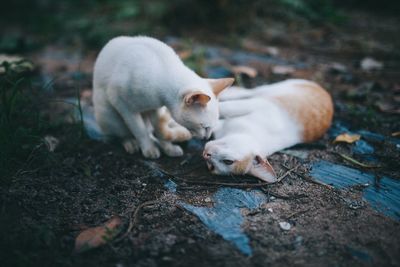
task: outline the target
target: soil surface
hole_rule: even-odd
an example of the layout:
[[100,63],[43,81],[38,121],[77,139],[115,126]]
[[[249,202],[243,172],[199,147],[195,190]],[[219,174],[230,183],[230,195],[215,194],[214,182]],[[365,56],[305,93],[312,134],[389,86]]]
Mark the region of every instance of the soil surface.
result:
[[[233,45],[212,37],[203,38],[201,33],[189,46],[184,38],[164,38],[199,72],[210,77],[231,74],[231,66],[245,65],[259,72],[254,79],[245,74],[236,74],[240,85],[250,87],[291,78],[304,78],[317,81],[332,94],[335,104],[335,125],[344,125],[351,131],[363,130],[380,134],[386,138],[380,141],[368,141],[374,148],[372,163],[354,152],[354,144],[333,143],[336,133],[327,134],[319,142],[293,147],[289,152],[275,153],[269,160],[279,175],[285,175],[281,182],[271,185],[261,185],[252,177],[222,177],[210,175],[201,157],[202,143],[193,141],[182,144],[186,153],[182,158],[170,158],[163,156],[158,160],[150,161],[137,154],[129,155],[117,144],[107,144],[87,138],[79,138],[75,125],[65,122],[61,128],[49,133],[61,141],[45,165],[32,168],[28,164],[16,174],[9,185],[1,188],[0,225],[2,230],[0,259],[4,266],[273,266],[400,266],[400,225],[398,219],[387,216],[371,207],[362,197],[363,187],[357,186],[341,189],[316,181],[309,173],[313,163],[323,160],[399,180],[399,146],[387,140],[400,130],[400,57],[391,39],[399,30],[400,24],[397,19],[377,17],[359,12],[352,15],[351,27],[336,28],[322,27],[278,36],[267,32],[262,37],[248,35],[238,44]],[[69,105],[55,101],[76,96],[76,88],[80,89],[81,99],[90,103],[92,66],[97,52],[82,47],[51,44],[23,55],[33,61],[38,68],[35,76],[36,82],[49,84],[43,96],[49,104],[44,106],[43,111],[50,120],[64,120]],[[215,205],[213,196],[223,187],[239,188],[243,190],[258,190],[265,195],[265,202],[255,209],[240,208],[243,219],[241,228],[248,237],[252,255],[245,255],[232,243],[208,227],[195,215],[183,207],[182,203],[206,207]],[[74,253],[74,242],[79,233],[89,228],[102,225],[113,216],[121,217],[122,224],[116,237],[102,246],[80,253]],[[367,57],[371,57],[385,65],[369,70],[361,67],[360,62]],[[370,169],[343,158],[341,153],[368,165],[379,165],[379,168]],[[279,25],[270,25],[269,32],[279,32]],[[290,230],[281,229],[280,222],[290,223]],[[176,191],[165,185],[169,181],[176,184]]]

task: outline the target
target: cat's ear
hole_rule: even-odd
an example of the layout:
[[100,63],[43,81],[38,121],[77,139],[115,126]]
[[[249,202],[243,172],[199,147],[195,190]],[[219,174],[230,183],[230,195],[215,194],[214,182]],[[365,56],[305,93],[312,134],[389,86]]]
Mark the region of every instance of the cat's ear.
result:
[[258,156],[255,156],[253,160],[252,165],[248,173],[249,174],[258,178],[266,182],[271,183],[277,182],[277,179],[276,174],[273,168],[270,164],[267,159],[263,159],[262,157],[257,155]]
[[234,80],[234,78],[221,78],[219,79],[206,79],[209,84],[210,84],[215,95],[217,96],[225,89],[229,87],[233,84]]
[[193,92],[185,95],[184,98],[185,104],[189,106],[196,104],[198,104],[204,107],[205,106],[206,106],[209,101],[210,101],[211,97],[201,92]]

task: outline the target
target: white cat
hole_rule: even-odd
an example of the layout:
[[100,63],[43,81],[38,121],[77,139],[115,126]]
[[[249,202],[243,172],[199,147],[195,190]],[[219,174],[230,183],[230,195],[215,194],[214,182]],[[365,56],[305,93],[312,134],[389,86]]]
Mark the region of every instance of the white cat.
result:
[[276,176],[273,169],[265,157],[280,150],[294,145],[298,143],[314,141],[322,136],[330,126],[333,115],[333,105],[330,95],[316,83],[304,80],[293,79],[270,85],[261,86],[251,90],[232,88],[222,93],[220,97],[221,101],[220,106],[221,119],[220,124],[214,134],[216,139],[207,143],[203,152],[203,156],[207,163],[209,169],[212,173],[220,175],[233,174],[248,174],[269,182],[276,182]]
[[[203,138],[209,138],[217,123],[219,114],[216,96],[224,89],[232,84],[235,79],[229,78],[212,80],[204,79],[185,66],[175,52],[170,47],[158,40],[147,37],[118,37],[111,40],[101,51],[95,63],[93,83],[94,90],[93,97],[96,121],[105,135],[119,137],[128,153],[134,153],[137,147],[136,140],[144,156],[148,158],[158,158],[160,153],[146,126],[146,121],[144,113],[153,127],[155,136],[167,146],[160,146],[169,156],[179,156],[183,153],[179,146],[173,145],[168,141],[183,141],[191,137],[188,131],[175,123],[173,127],[161,129],[162,125],[164,111],[159,109],[165,105],[176,122],[187,128],[194,137]],[[173,128],[177,134],[170,133]]]

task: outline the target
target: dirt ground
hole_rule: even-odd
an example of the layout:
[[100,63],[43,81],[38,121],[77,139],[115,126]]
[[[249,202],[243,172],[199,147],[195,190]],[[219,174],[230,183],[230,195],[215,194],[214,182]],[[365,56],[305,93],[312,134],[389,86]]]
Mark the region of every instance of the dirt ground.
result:
[[[164,157],[151,162],[138,154],[128,155],[117,144],[106,144],[87,138],[77,138],[76,127],[66,123],[63,127],[50,133],[60,140],[60,144],[50,156],[47,164],[33,168],[28,164],[16,174],[9,185],[1,188],[0,223],[2,231],[0,242],[0,259],[3,266],[277,266],[400,266],[400,222],[375,210],[362,197],[362,188],[357,186],[346,189],[339,189],[316,182],[310,175],[311,164],[321,159],[366,171],[363,167],[343,159],[337,153],[343,153],[362,161],[354,155],[350,144],[332,144],[334,137],[328,134],[319,142],[292,148],[306,156],[302,158],[284,153],[276,153],[269,158],[279,175],[287,174],[278,184],[261,186],[252,177],[219,177],[210,175],[201,157],[201,144],[194,142],[184,143],[185,156],[181,158]],[[165,38],[189,64],[201,64],[200,71],[207,75],[229,70],[225,62],[234,65],[246,65],[258,71],[257,77],[239,76],[241,84],[249,87],[295,77],[316,80],[332,94],[335,104],[335,123],[346,124],[350,130],[367,130],[388,137],[400,130],[399,110],[400,104],[400,54],[396,50],[394,36],[399,33],[400,23],[396,18],[384,18],[363,13],[357,13],[352,15],[351,27],[335,28],[324,27],[278,35],[280,25],[272,25],[263,36],[248,36],[238,44],[230,44],[217,37],[203,37],[202,32],[189,46],[184,38]],[[51,120],[61,118],[62,105],[53,104],[53,100],[75,96],[76,87],[80,88],[83,99],[90,96],[92,67],[97,52],[82,48],[52,44],[24,55],[35,63],[39,69],[36,74],[39,82],[54,81],[43,98],[50,100],[43,110]],[[198,206],[213,207],[213,194],[223,187],[261,190],[267,199],[258,209],[241,209],[244,219],[242,230],[248,236],[253,253],[249,256],[240,252],[237,247],[207,227],[193,214],[182,207],[182,202]],[[103,224],[113,216],[123,219],[119,235],[103,246],[81,253],[74,253],[75,239],[81,231]],[[384,140],[373,142],[380,167],[371,172],[399,179],[399,147]],[[384,63],[383,69],[367,70],[360,67],[360,62],[367,56]],[[165,185],[169,179],[177,184],[176,191],[168,189]],[[279,222],[289,222],[292,228],[287,231],[281,229]],[[291,67],[280,72],[275,69],[282,62]],[[251,53],[252,57],[241,61],[239,53]],[[257,59],[267,54],[268,60]],[[130,223],[134,227],[128,232]]]

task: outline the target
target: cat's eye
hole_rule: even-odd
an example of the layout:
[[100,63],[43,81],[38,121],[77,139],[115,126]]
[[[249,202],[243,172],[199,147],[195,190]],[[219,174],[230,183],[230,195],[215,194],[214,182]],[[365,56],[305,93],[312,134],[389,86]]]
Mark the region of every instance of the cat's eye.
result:
[[235,162],[233,160],[229,160],[225,159],[226,160],[222,160],[223,163],[227,165],[231,165]]

